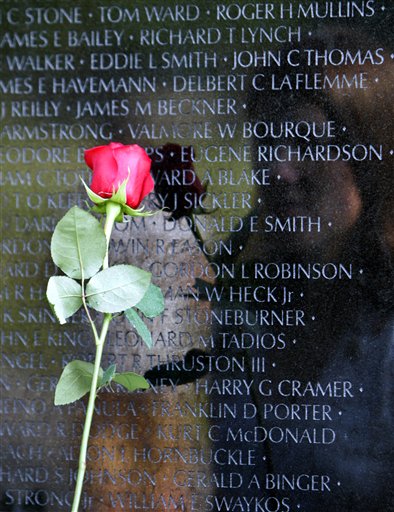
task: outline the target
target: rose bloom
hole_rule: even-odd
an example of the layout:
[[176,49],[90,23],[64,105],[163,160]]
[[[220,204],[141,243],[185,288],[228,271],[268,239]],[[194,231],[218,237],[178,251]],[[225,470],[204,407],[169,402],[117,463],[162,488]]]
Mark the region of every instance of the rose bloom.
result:
[[160,202],[171,214],[171,218],[175,220],[185,216],[190,216],[193,212],[193,205],[198,198],[205,192],[206,188],[200,181],[194,171],[193,160],[193,147],[182,148],[179,144],[167,143],[162,148],[161,156],[153,157],[152,166],[151,170],[155,180],[155,194],[161,196]]
[[150,174],[151,161],[144,149],[137,145],[124,145],[120,143],[111,143],[108,145],[95,147],[86,150],[84,154],[86,163],[93,171],[90,189],[102,198],[110,198],[118,189],[121,184],[127,179],[126,192],[126,204],[130,207],[134,209],[138,207],[145,196],[153,190],[154,186],[154,181]]

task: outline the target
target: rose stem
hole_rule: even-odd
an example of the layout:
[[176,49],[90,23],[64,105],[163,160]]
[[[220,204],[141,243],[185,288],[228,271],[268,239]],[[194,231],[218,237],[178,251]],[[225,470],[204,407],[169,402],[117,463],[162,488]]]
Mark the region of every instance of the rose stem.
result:
[[[94,370],[91,385],[87,409],[80,450],[79,462],[77,478],[75,490],[71,512],[78,512],[81,497],[86,466],[86,459],[88,443],[94,410],[95,401],[97,393],[97,387],[103,349],[110,322],[113,316],[109,313],[105,313],[100,335],[98,338],[94,328],[93,330],[96,346],[96,352],[94,366]],[[107,248],[105,257],[103,263],[103,269],[108,268],[108,250],[111,233],[116,218],[119,214],[121,210],[121,206],[108,200],[106,211],[106,219],[104,229],[107,242]]]

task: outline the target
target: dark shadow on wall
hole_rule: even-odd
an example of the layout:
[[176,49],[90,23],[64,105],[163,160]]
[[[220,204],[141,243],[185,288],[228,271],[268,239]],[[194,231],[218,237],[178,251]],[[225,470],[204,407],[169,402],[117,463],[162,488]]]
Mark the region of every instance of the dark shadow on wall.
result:
[[[234,262],[250,279],[249,284],[281,289],[286,285],[293,293],[292,303],[283,307],[303,311],[303,321],[288,328],[273,322],[271,326],[259,321],[262,309],[272,312],[279,309],[275,301],[265,306],[257,301],[246,303],[221,300],[217,310],[227,307],[241,310],[246,323],[225,327],[234,341],[226,347],[217,347],[209,354],[194,350],[185,355],[183,363],[189,367],[193,357],[207,358],[224,353],[243,361],[245,369],[225,374],[214,372],[209,375],[211,401],[239,410],[247,399],[255,413],[249,417],[227,416],[213,421],[220,433],[213,444],[214,448],[254,450],[257,459],[242,469],[242,481],[251,483],[258,474],[259,485],[217,490],[216,498],[269,496],[284,509],[297,496],[265,479],[267,474],[285,475],[290,478],[303,473],[327,475],[331,481],[330,493],[297,494],[308,509],[341,512],[379,512],[392,509],[394,496],[386,481],[394,477],[392,432],[393,424],[393,252],[394,247],[392,150],[393,103],[390,94],[393,77],[393,61],[382,45],[355,30],[328,29],[308,40],[308,47],[323,53],[338,48],[376,57],[374,66],[367,57],[361,65],[349,63],[345,66],[323,65],[323,58],[311,67],[303,46],[284,49],[299,51],[300,66],[285,65],[276,71],[278,84],[287,76],[319,74],[333,80],[336,75],[351,77],[362,70],[368,74],[368,88],[362,89],[344,87],[313,90],[285,90],[259,93],[249,90],[249,121],[272,123],[272,136],[255,140],[255,164],[272,169],[272,185],[259,196],[252,215],[258,218],[256,233],[244,233],[242,255]],[[337,278],[307,278],[285,279],[283,271],[276,280],[256,271],[256,262],[280,269],[285,265],[295,268],[344,269]],[[283,394],[275,383],[300,382],[300,389],[312,389],[337,382],[351,386],[348,396],[344,388],[334,400],[316,391]],[[154,368],[145,375],[153,381],[161,376],[176,377],[183,384],[199,378],[204,381],[208,369],[201,364],[199,372]],[[240,395],[224,396],[220,382],[229,379],[253,384]],[[267,232],[267,218],[296,222],[297,230],[272,233]],[[268,366],[261,376],[252,371],[253,361],[263,355]],[[240,471],[238,467],[213,464],[213,470],[228,475]],[[231,286],[245,286],[245,280],[230,279],[220,282],[228,292]],[[283,127],[288,122],[302,126],[297,136],[287,134]],[[331,156],[325,149],[325,158],[310,158],[318,146],[331,147]],[[277,343],[277,349],[268,349],[261,340],[267,332]],[[256,434],[255,442],[246,445],[241,433],[245,430]],[[306,121],[316,129],[309,138],[301,135]],[[279,442],[269,436],[282,433],[290,438],[289,442]],[[242,348],[243,335],[254,341],[250,348]],[[283,418],[274,408],[278,404],[290,414]],[[270,380],[265,394],[259,384],[262,378]],[[213,336],[219,336],[224,327],[213,325]],[[304,431],[304,441],[294,442],[289,432],[297,439]],[[240,434],[229,438],[229,429]],[[301,217],[307,229],[299,229]],[[307,415],[312,407],[318,416]],[[266,162],[271,150],[275,156]],[[277,154],[274,149],[283,146]],[[346,151],[354,156],[348,159]]]

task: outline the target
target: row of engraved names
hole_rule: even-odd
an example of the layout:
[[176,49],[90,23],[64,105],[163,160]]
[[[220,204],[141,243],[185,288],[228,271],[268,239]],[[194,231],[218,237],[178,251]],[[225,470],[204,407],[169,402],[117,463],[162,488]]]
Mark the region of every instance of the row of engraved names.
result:
[[42,76],[17,76],[0,81],[0,90],[3,94],[12,95],[50,95],[54,96],[59,94],[82,95],[114,94],[118,98],[139,93],[143,94],[194,93],[202,92],[206,93],[231,92],[235,91],[244,92],[249,90],[258,93],[265,91],[280,91],[347,90],[369,89],[379,82],[379,78],[372,70],[356,71],[352,68],[345,67],[332,74],[325,72],[297,72],[297,68],[290,73],[255,72],[251,74],[242,73],[218,74],[172,74],[168,78],[156,75],[150,76],[140,73],[135,75],[119,76],[113,76],[113,72],[107,78],[97,75],[77,77],[54,76],[50,77]]
[[[131,491],[121,492],[110,491],[94,497],[83,491],[81,502],[85,510],[97,510],[97,503],[105,504],[106,509],[120,510],[133,510],[140,509],[157,511],[159,506],[163,510],[185,510],[187,506],[190,511],[235,510],[245,510],[238,507],[253,506],[257,510],[265,512],[287,512],[308,510],[307,506],[301,510],[302,496],[297,494],[304,494],[306,486],[310,486],[310,491],[316,491],[321,483],[329,488],[324,490],[333,490],[327,483],[328,475],[308,475],[268,474],[268,478],[272,480],[267,483],[256,473],[244,479],[243,474],[234,471],[229,475],[219,472],[214,473],[210,479],[213,493],[216,486],[217,492],[208,495],[208,488],[198,489],[193,481],[204,481],[207,486],[209,482],[203,472],[197,472],[189,471],[185,477],[178,471],[176,487],[171,487],[169,492],[159,494],[151,488],[150,474],[146,472],[141,472],[141,476],[145,481],[144,486],[148,489],[141,493],[141,489],[135,488]],[[33,490],[29,488],[22,489],[18,487],[5,490],[6,505],[30,505],[43,507],[50,506],[52,510],[68,510],[72,503],[73,491],[55,490],[46,488]],[[277,485],[282,486],[282,481],[288,495],[291,491],[291,496],[279,497],[272,496],[272,492],[276,492]],[[230,497],[220,494],[219,489],[237,489],[237,494]],[[243,484],[247,489],[248,495],[244,495],[239,491]],[[303,488],[289,491],[294,485],[299,485]],[[163,477],[163,482],[168,488],[168,477]],[[269,485],[271,489],[261,493],[265,485]],[[119,477],[125,482],[125,472]],[[188,483],[179,484],[183,477]],[[254,496],[250,496],[250,489],[254,490]],[[341,482],[337,480],[336,485],[340,486]],[[306,483],[309,477],[312,483]],[[302,485],[300,476],[303,480]]]
[[[6,484],[14,484],[31,483],[42,484],[50,482],[54,487],[58,484],[72,485],[76,478],[76,470],[66,467],[58,466],[50,470],[37,464],[41,457],[56,457],[57,461],[73,462],[77,460],[75,448],[46,449],[42,446],[36,445],[29,451],[36,454],[35,465],[13,469],[5,464],[1,468],[1,480]],[[331,476],[306,473],[298,474],[291,473],[279,474],[268,473],[264,475],[260,473],[258,478],[256,473],[248,477],[248,482],[255,480],[256,488],[270,490],[314,492],[331,492],[333,485],[339,485]],[[245,477],[239,468],[234,467],[234,471],[228,472],[218,470],[212,473],[208,471],[182,468],[174,471],[169,483],[177,487],[195,487],[201,489],[213,488],[222,489],[231,488],[238,489],[243,486]],[[113,471],[109,469],[92,469],[88,468],[86,475],[86,482],[90,484],[103,485],[127,485],[132,488],[137,488],[141,486],[156,486],[160,484],[159,480],[168,480],[168,475],[159,476],[149,469],[124,468]],[[126,464],[126,446],[116,446],[119,455],[115,458],[113,454],[114,447],[102,447],[102,454],[99,447],[91,445],[87,455],[88,464],[93,462],[105,465],[109,461],[114,462],[119,457],[122,463]],[[10,445],[8,452],[18,453],[27,452],[26,447]],[[158,457],[152,448],[149,462],[155,464]],[[216,464],[225,455],[221,451],[220,455],[212,456]]]
[[[305,137],[297,137],[296,145],[290,138],[270,145],[244,143],[231,145],[227,144],[193,144],[193,157],[190,157],[190,146],[180,146],[181,162],[176,162],[166,169],[165,179],[170,180],[169,184],[178,185],[177,181],[181,177],[179,172],[169,172],[184,161],[192,167],[195,162],[212,164],[246,162],[262,165],[267,164],[277,164],[289,162],[348,162],[355,163],[375,161],[382,161],[386,158],[390,158],[394,153],[393,149],[385,149],[382,144],[347,143],[349,144],[312,143],[306,143]],[[146,123],[126,124],[134,142],[138,143],[139,139],[157,139],[172,140],[177,138],[190,140],[197,139],[204,140],[218,136],[231,138],[238,126],[237,123],[187,122],[183,123],[172,123],[170,127],[164,124]],[[73,148],[69,146],[39,146],[39,147],[15,145],[15,146],[0,147],[0,163],[9,166],[29,164],[61,164],[73,163],[73,158],[81,158],[84,148]],[[88,126],[83,124],[66,125],[54,123],[35,127],[32,132],[38,134],[42,131],[44,139],[48,138],[51,130],[69,140],[73,130],[78,141],[89,138],[90,128],[85,132]],[[254,140],[266,137],[266,128],[263,122],[253,124],[249,122],[241,125],[248,138]],[[18,133],[17,140],[31,139],[27,130],[20,125],[4,125],[3,132],[10,130],[9,135],[13,141],[13,129]],[[263,172],[260,183],[254,177],[254,184],[269,185],[268,169],[249,169],[249,173]],[[203,169],[203,180],[210,184],[216,183],[215,170]],[[147,146],[148,155],[157,155],[159,162],[163,157],[163,146],[152,147]],[[105,123],[99,127],[104,130],[106,138],[100,140],[111,142],[113,135],[110,124]],[[20,178],[7,171],[2,174],[2,179],[9,181],[11,185]],[[245,178],[241,171],[241,178],[234,173],[233,183]],[[43,180],[43,173],[48,174],[46,170],[38,171],[38,179]],[[96,127],[96,134],[102,132]],[[123,127],[117,131],[123,134]],[[346,127],[342,127],[342,131],[346,131]]]
[[[55,25],[60,24],[64,26],[75,24],[85,26],[88,20],[106,24],[129,23],[172,22],[197,22],[201,16],[209,16],[218,21],[230,21],[247,20],[266,21],[278,19],[333,18],[371,17],[380,11],[374,1],[370,1],[349,2],[338,5],[334,2],[330,2],[320,5],[316,2],[264,2],[259,3],[249,2],[244,4],[234,3],[218,3],[214,9],[204,9],[195,4],[190,3],[186,4],[158,5],[145,5],[144,7],[100,6],[85,11],[81,6],[63,7],[59,8],[54,6],[46,7],[13,7],[4,12],[1,21],[15,27],[24,26]],[[380,8],[384,13],[385,8],[383,4]]]
[[[342,416],[342,410],[334,411],[331,406],[341,400],[347,401],[360,398],[364,391],[362,385],[346,380],[335,380],[313,381],[285,378],[276,379],[261,377],[229,379],[224,377],[212,379],[205,377],[183,386],[190,391],[191,399],[184,402],[179,401],[175,402],[171,395],[179,390],[177,381],[164,376],[158,384],[152,383],[149,391],[135,391],[137,397],[129,394],[114,395],[113,391],[105,393],[95,405],[96,414],[103,417],[120,416],[140,417],[148,412],[152,417],[181,418],[199,418],[218,419],[235,418],[253,419],[263,413],[264,419],[286,421],[336,421],[336,416]],[[10,417],[22,414],[33,417],[44,414],[52,406],[43,398],[42,393],[52,393],[56,385],[56,377],[49,377],[33,373],[29,378],[29,391],[37,393],[38,397],[28,398],[2,398],[0,413]],[[58,414],[67,416],[86,409],[86,404],[82,401],[78,401],[55,409]],[[259,411],[254,403],[255,393],[264,399]],[[101,433],[104,438],[113,437],[120,434],[111,433],[110,426]],[[241,397],[250,401],[225,401],[230,397]],[[211,441],[221,442],[220,427],[213,436],[219,436]],[[215,400],[201,401],[203,396],[216,398]],[[256,442],[259,440],[249,434],[249,442]],[[121,387],[115,384],[116,390],[121,391]],[[193,394],[200,397],[193,401]],[[15,422],[14,428],[19,428]]]
[[[280,49],[271,50],[267,49],[251,49],[249,44],[247,49],[228,50],[224,53],[215,51],[193,50],[181,52],[168,51],[156,52],[137,51],[97,52],[91,52],[88,57],[79,57],[72,53],[57,51],[47,52],[43,55],[34,55],[18,53],[5,56],[2,63],[4,70],[21,73],[28,72],[41,72],[50,71],[54,72],[67,71],[122,71],[129,72],[133,70],[145,71],[168,70],[216,69],[224,66],[232,71],[238,69],[279,67],[287,64],[296,71],[298,67],[303,66],[313,67],[328,66],[338,67],[359,65],[372,67],[383,65],[388,56],[383,47],[372,48],[367,50],[342,48],[322,49],[314,48],[310,42],[308,47],[304,48]],[[281,42],[290,42],[294,33],[291,28],[281,26],[271,30],[271,40],[281,32],[288,33],[288,37],[282,38]],[[243,34],[241,43],[254,43],[254,41],[247,41]],[[300,28],[297,32],[297,41],[301,40]],[[313,32],[308,32],[310,38]]]

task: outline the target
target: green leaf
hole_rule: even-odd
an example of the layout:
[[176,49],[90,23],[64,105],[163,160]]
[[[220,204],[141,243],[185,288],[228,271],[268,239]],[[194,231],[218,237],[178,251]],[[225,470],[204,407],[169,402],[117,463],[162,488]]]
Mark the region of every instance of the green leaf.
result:
[[144,206],[137,209],[133,209],[126,204],[127,197],[126,196],[126,188],[128,177],[120,186],[116,192],[114,191],[112,196],[108,198],[103,198],[91,190],[81,178],[81,180],[86,190],[87,194],[90,199],[96,205],[91,209],[95,212],[105,214],[106,210],[106,202],[111,201],[118,203],[122,205],[122,213],[117,217],[116,222],[123,222],[123,214],[132,216],[137,217],[146,217],[151,216],[156,214],[157,212],[148,211],[144,212]]
[[149,389],[149,384],[144,377],[133,372],[125,372],[121,373],[116,373],[112,381],[114,381],[128,389],[129,391],[133,391],[137,389]]
[[113,379],[116,369],[116,364],[115,364],[108,366],[107,370],[104,371],[101,382],[100,383],[100,387],[102,387],[108,385]]
[[133,308],[131,308],[125,311],[126,317],[136,330],[148,347],[152,348],[153,344],[151,334],[144,322],[141,319]]
[[[71,403],[81,398],[90,390],[94,369],[94,365],[90,363],[78,360],[74,360],[66,365],[57,384],[55,392],[55,405],[63,405]],[[100,368],[99,379],[99,383],[102,379],[103,373]]]
[[104,232],[98,220],[94,218],[91,214],[75,206],[69,210],[56,226],[51,243],[51,253],[54,263],[66,274],[70,277],[78,279],[89,278],[96,274],[101,267],[106,253],[106,240]]
[[91,200],[93,202],[96,204],[102,204],[108,201],[108,199],[103,198],[91,190],[81,177],[81,180],[86,190],[88,196]]
[[149,318],[153,318],[161,314],[164,309],[164,298],[162,292],[160,288],[152,284],[150,284],[144,296],[140,302],[136,306],[145,316]]
[[147,217],[155,215],[157,212],[148,211],[144,212],[144,206],[138,209],[133,209],[127,205],[124,205],[122,208],[123,213],[130,216],[139,217]]
[[49,279],[46,292],[48,301],[52,307],[60,323],[64,324],[67,318],[74,314],[83,305],[82,298],[82,293],[83,293],[81,285],[69,277],[63,276],[54,276]]
[[102,271],[93,276],[86,287],[86,298],[89,305],[96,310],[105,313],[114,313],[121,312],[133,306],[139,302],[145,294],[148,288],[151,278],[151,274],[139,268],[129,265],[116,265]]
[[[107,210],[107,206],[105,205],[96,205],[92,207],[89,209],[95,213],[106,214]],[[115,219],[115,222],[121,223],[124,222],[124,218],[123,216],[122,209],[119,214]],[[122,208],[123,210],[123,205]]]
[[90,189],[82,179],[83,186],[84,185],[89,198],[97,205],[102,205],[109,201],[111,201],[125,206],[127,198],[126,188],[129,177],[121,183],[116,191],[114,188],[111,196],[107,198],[103,198]]
[[[129,179],[129,176],[121,183],[116,192],[114,190],[112,197],[111,196],[111,201],[124,205],[126,204],[127,199],[127,195],[126,191],[127,183]],[[130,176],[130,172],[129,170],[129,174]]]

